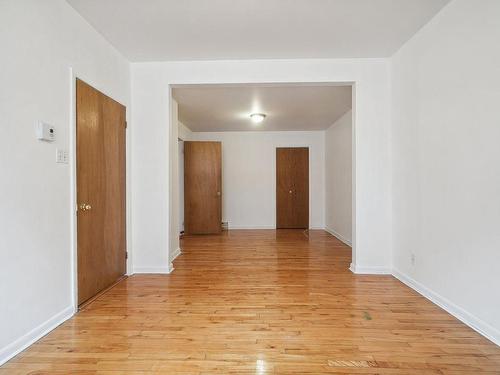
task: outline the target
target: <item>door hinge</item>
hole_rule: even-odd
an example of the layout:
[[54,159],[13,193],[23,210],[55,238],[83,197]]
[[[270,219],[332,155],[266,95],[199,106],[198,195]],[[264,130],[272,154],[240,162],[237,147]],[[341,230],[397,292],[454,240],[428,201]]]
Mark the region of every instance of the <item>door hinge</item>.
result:
[[126,251],[125,254],[125,259],[128,259],[128,251]]
[[128,126],[128,124],[126,120],[125,122],[125,128],[129,127]]

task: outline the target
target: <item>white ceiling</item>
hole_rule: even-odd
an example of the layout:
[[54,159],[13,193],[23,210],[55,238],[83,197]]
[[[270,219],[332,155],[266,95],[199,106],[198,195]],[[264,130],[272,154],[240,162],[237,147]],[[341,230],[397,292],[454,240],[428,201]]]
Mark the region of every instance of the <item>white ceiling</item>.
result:
[[449,0],[137,0],[67,0],[82,16],[131,61],[187,60],[285,58],[338,58],[361,57],[386,57],[391,55],[420,28],[432,18]]
[[[222,85],[196,86],[186,86],[173,89],[173,96],[179,104],[179,120],[193,131],[272,131],[295,130],[323,130],[327,128],[351,108],[351,86],[317,86],[303,84],[297,85],[279,85],[281,86],[265,85],[226,86]],[[252,122],[249,117],[251,113],[265,113],[267,116],[263,123],[257,125]]]

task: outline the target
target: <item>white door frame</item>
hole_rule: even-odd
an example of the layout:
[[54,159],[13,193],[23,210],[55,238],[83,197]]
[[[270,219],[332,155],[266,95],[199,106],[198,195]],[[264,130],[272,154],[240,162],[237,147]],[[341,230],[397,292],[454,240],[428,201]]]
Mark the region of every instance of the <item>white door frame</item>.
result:
[[[255,86],[261,85],[264,86],[284,86],[288,85],[293,86],[307,85],[328,86],[351,86],[352,92],[352,97],[351,101],[352,105],[352,184],[351,193],[352,201],[351,205],[352,215],[352,264],[356,264],[356,197],[355,193],[356,189],[356,138],[355,134],[356,124],[356,81],[340,82],[320,81],[322,82],[284,82],[240,83],[232,83],[221,82],[208,84],[203,82],[184,84],[180,83],[168,85],[168,96],[169,100],[168,104],[170,109],[172,108],[173,100],[172,90],[175,88],[205,86],[219,86],[234,87],[250,85]],[[172,238],[179,235],[180,226],[173,228],[170,224],[174,220],[178,221],[172,208],[174,199],[179,200],[179,195],[175,196],[169,192],[169,259],[170,257],[170,252],[174,252],[177,250],[171,248]],[[168,121],[169,145],[169,150],[175,149],[178,138],[171,135],[177,134],[177,131],[173,131],[173,126],[178,124],[173,124],[171,112]],[[169,152],[169,167],[174,163],[178,163],[178,153]],[[173,184],[178,184],[178,181],[173,181],[173,175],[170,170],[169,175],[169,187],[171,188]],[[310,215],[309,220],[311,220],[311,199],[310,197],[309,208]],[[308,172],[311,173],[311,167]]]

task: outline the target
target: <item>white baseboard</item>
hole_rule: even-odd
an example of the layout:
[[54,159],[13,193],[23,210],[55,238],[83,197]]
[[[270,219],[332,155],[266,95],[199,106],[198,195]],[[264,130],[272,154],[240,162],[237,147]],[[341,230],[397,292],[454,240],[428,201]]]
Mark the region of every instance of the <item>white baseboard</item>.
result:
[[173,252],[171,260],[172,263],[180,254],[181,256],[181,250],[182,249],[178,248]]
[[15,341],[0,350],[0,366],[28,347],[74,315],[76,309],[72,306],[70,306],[52,317]]
[[339,234],[339,233],[332,229],[327,227],[324,228],[324,230],[332,235],[348,246],[352,247],[352,241]]
[[177,248],[174,252],[171,260],[169,266],[169,273],[173,272],[175,268],[174,269],[173,262],[180,254],[181,256],[181,249],[179,248]]
[[[229,224],[228,229],[229,230],[272,230],[276,229],[276,225],[235,225]],[[312,226],[308,229],[315,230],[323,230],[326,229],[322,226]]]
[[229,224],[228,226],[228,230],[250,230],[269,229],[276,229],[276,226],[274,225],[235,225]]
[[135,267],[134,270],[134,274],[168,274],[172,272],[173,268],[173,266],[171,262],[170,262],[168,267]]
[[391,275],[393,271],[389,268],[384,267],[380,266],[359,266],[352,263],[351,263],[349,268],[353,273],[358,274],[379,275]]
[[431,290],[415,280],[396,269],[394,269],[392,274],[400,281],[416,291],[420,294],[452,315],[500,347],[500,331],[491,326],[463,309],[439,294]]

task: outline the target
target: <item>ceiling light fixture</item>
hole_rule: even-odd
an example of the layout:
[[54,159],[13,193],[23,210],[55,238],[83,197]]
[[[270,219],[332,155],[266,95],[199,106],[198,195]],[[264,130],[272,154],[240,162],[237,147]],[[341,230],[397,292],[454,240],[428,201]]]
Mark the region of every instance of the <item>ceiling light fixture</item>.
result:
[[254,113],[250,115],[251,120],[255,123],[259,123],[263,122],[266,116],[265,114],[259,113]]

